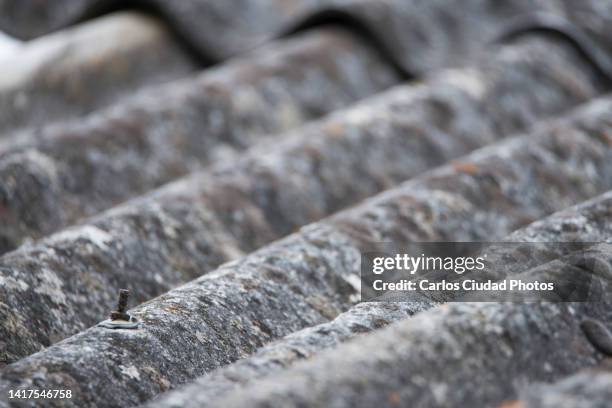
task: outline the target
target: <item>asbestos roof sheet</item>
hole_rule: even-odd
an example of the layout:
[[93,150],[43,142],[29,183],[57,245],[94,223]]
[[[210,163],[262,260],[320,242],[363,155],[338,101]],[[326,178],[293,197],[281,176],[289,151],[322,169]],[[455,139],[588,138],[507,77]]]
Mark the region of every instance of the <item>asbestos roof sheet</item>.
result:
[[[0,46],[0,405],[79,407],[405,406],[600,407],[609,400],[612,311],[608,295],[596,301],[524,302],[483,292],[486,299],[417,292],[401,301],[363,302],[362,257],[375,243],[390,242],[401,248],[432,242],[482,242],[507,275],[491,270],[488,279],[552,280],[571,292],[570,283],[597,277],[604,295],[612,288],[612,95],[612,3],[607,1],[465,0],[458,6],[447,1],[375,0],[139,1],[129,5],[109,0],[10,1],[0,1],[0,28],[9,36]],[[520,246],[495,248],[494,243],[582,243],[580,257],[569,247],[534,248],[526,258]],[[71,398],[10,398],[16,390],[71,390]],[[109,319],[120,289],[129,290]]]

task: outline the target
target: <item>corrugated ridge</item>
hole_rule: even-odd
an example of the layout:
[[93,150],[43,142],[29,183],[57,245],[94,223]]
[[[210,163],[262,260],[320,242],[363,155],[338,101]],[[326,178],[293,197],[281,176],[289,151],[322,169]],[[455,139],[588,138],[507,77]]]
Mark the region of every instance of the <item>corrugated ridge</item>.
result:
[[[0,268],[11,284],[3,288],[4,307],[0,314],[6,323],[0,325],[6,336],[15,339],[2,352],[4,361],[13,361],[92,325],[104,316],[119,287],[130,289],[139,303],[213,269],[223,262],[239,257],[302,226],[480,146],[486,145],[551,113],[573,105],[595,94],[598,80],[590,76],[571,51],[547,41],[534,40],[506,47],[492,58],[488,56],[480,69],[449,70],[418,86],[401,86],[296,132],[276,145],[264,146],[100,215],[79,226],[59,232],[35,245],[24,247],[0,259]],[[544,87],[548,90],[544,96],[539,91]]]
[[1,215],[4,226],[0,239],[0,253],[14,248],[25,238],[38,238],[118,203],[199,168],[224,152],[241,149],[289,129],[397,83],[399,79],[377,54],[345,32],[325,29],[268,45],[256,53],[207,71],[196,77],[149,90],[138,97],[93,114],[86,119],[45,128],[40,135],[32,131],[26,140],[6,140],[0,143],[0,199],[4,207]]
[[21,128],[28,128],[30,132],[51,122],[78,117],[113,103],[128,95],[148,86],[187,76],[199,67],[186,55],[162,23],[151,17],[133,12],[121,12],[88,22],[23,44],[9,56],[0,60],[0,139],[9,138],[11,133]]
[[590,345],[580,329],[580,320],[587,317],[604,319],[609,322],[609,302],[568,304],[456,303],[431,310],[372,334],[324,352],[308,361],[297,364],[290,369],[260,381],[211,404],[220,407],[241,407],[247,400],[252,407],[344,406],[363,407],[404,405],[434,407],[457,406],[497,406],[514,397],[520,384],[554,380],[583,366],[592,365],[602,358]]
[[[392,322],[405,319],[414,314],[430,308],[433,304],[424,300],[420,302],[367,302],[356,305],[330,322],[307,328],[289,335],[262,348],[252,355],[197,379],[193,382],[161,396],[146,406],[153,408],[182,408],[215,406],[218,399],[226,397],[260,379],[288,368],[300,360],[311,358],[323,350],[335,347],[348,340],[381,328]],[[612,224],[612,191],[574,207],[561,211],[518,230],[503,240],[510,242],[597,242],[610,240]],[[546,258],[541,257],[538,259],[528,258],[519,271],[525,271],[536,266]],[[562,255],[553,253],[556,248],[548,245],[548,261]],[[487,251],[489,258],[496,255]],[[504,270],[508,269],[504,263]]]
[[[134,404],[251,353],[266,343],[300,329],[332,318],[349,307],[357,291],[355,281],[359,277],[360,252],[376,241],[392,240],[398,244],[436,240],[488,240],[504,236],[520,226],[612,188],[610,140],[604,136],[610,121],[610,100],[602,100],[578,111],[570,120],[544,127],[527,138],[517,138],[481,149],[460,161],[417,178],[324,221],[305,228],[299,233],[267,246],[238,261],[224,265],[216,271],[133,309],[132,313],[143,320],[138,330],[111,330],[96,326],[9,366],[2,371],[3,387],[57,387],[58,383],[70,385],[74,392],[73,399],[53,402],[67,406],[110,406]],[[590,134],[584,127],[592,127],[602,133]]]

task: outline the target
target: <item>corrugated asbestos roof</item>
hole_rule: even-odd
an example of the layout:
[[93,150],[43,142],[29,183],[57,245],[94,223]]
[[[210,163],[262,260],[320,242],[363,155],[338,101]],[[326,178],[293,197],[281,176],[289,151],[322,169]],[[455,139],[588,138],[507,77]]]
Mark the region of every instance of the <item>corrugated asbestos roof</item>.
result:
[[[359,303],[360,256],[375,242],[391,241],[399,247],[430,241],[589,242],[585,263],[574,265],[569,253],[550,251],[512,266],[512,275],[563,281],[560,265],[571,264],[573,273],[612,279],[612,96],[612,1],[465,0],[461,2],[400,0],[284,1],[141,0],[124,4],[111,0],[0,1],[0,30],[27,40],[10,45],[0,58],[0,407],[16,404],[7,399],[9,389],[71,389],[73,398],[45,400],[45,406],[97,407],[396,406],[604,407],[609,402],[612,310],[611,301],[563,303],[446,303],[419,296],[404,302]],[[120,288],[131,290],[131,314],[141,321],[137,330],[114,330],[97,324],[108,316]],[[37,406],[42,401],[22,400],[18,404]]]

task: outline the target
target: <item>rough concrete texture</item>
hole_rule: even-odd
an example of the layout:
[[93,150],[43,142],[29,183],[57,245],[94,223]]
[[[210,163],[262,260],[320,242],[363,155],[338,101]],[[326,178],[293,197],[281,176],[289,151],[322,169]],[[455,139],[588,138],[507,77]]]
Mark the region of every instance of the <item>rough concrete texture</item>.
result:
[[[594,368],[592,363],[576,373],[565,373],[569,377],[557,376],[560,381],[544,385],[552,379],[538,379],[539,384],[526,383],[521,386],[520,400],[515,402],[515,408],[557,407],[562,408],[575,408],[606,407],[610,406],[612,383],[612,336],[610,332],[610,310],[609,301],[611,292],[608,283],[612,277],[612,243],[599,243],[592,246],[578,257],[568,255],[517,276],[525,280],[545,280],[563,283],[564,275],[569,272],[584,275],[584,282],[591,276],[599,278],[599,285],[590,287],[591,291],[588,304],[606,308],[603,318],[589,321],[583,320],[581,328],[593,349],[605,360]],[[573,270],[567,269],[568,265],[576,266]],[[573,286],[568,290],[576,290]]]
[[84,216],[93,214],[195,169],[222,153],[234,149],[242,149],[272,135],[286,130],[394,84],[400,79],[376,53],[345,31],[321,30],[264,47],[254,54],[206,71],[199,76],[152,89],[126,101],[77,121],[47,127],[40,133],[20,134],[26,139],[7,139],[0,142],[0,216],[4,227],[0,233],[0,252],[16,247],[23,238],[47,234]]
[[[359,258],[347,237],[333,231],[318,229],[302,236],[296,236],[278,243],[274,247],[251,255],[238,262],[228,264],[190,284],[176,289],[132,310],[142,323],[138,330],[112,330],[100,327],[94,327],[30,357],[12,371],[10,365],[3,369],[2,385],[13,387],[24,381],[29,382],[34,375],[38,385],[55,383],[70,387],[76,394],[73,399],[52,402],[74,406],[127,406],[144,400],[179,383],[183,383],[213,369],[250,354],[267,342],[303,328],[324,322],[347,308],[357,291],[350,283],[352,271],[358,268]],[[58,366],[43,368],[47,363],[46,354],[61,353]],[[319,245],[319,239],[325,242],[324,248]]]
[[594,94],[598,82],[562,43],[556,47],[549,41],[530,40],[502,50],[496,58],[488,58],[481,69],[447,71],[420,85],[399,87],[296,132],[280,143],[255,148],[246,154],[102,214],[76,227],[59,232],[34,245],[27,245],[0,259],[0,269],[6,281],[0,288],[4,301],[0,316],[12,316],[1,328],[13,341],[3,348],[1,361],[9,362],[62,339],[99,321],[106,313],[119,287],[129,288],[139,303],[213,269],[220,264],[243,255],[304,225],[430,168],[527,126],[539,118],[567,107]]
[[108,16],[25,44],[10,58],[0,59],[0,139],[7,137],[10,132],[25,126],[29,132],[50,122],[80,116],[107,105],[148,85],[165,82],[187,75],[195,70],[198,66],[179,46],[171,34],[156,19],[132,12],[125,12]]
[[429,304],[416,303],[360,303],[329,322],[310,327],[291,334],[262,348],[252,355],[225,367],[220,368],[207,375],[201,377],[192,383],[166,394],[146,405],[151,408],[172,407],[204,407],[216,398],[236,390],[255,380],[286,368],[297,361],[311,357],[322,350],[333,347],[349,339],[384,327],[391,323],[408,317],[427,308]]
[[[518,273],[553,260],[564,255],[568,255],[574,251],[587,249],[591,245],[604,242],[612,242],[612,192],[608,192],[591,200],[559,212],[551,216],[533,223],[510,234],[504,241],[509,242],[544,243],[540,246],[533,245],[527,247],[530,251],[525,251],[520,247],[516,247],[512,245],[498,247],[496,251],[485,250],[488,256],[499,259],[503,259],[503,272],[512,273]],[[492,271],[491,279],[495,278],[495,271]],[[579,243],[583,245],[573,245],[569,243]],[[563,243],[558,245],[553,243]]]
[[316,406],[353,407],[389,406],[436,407],[461,406],[495,406],[516,397],[518,387],[537,381],[549,381],[601,360],[601,355],[591,346],[580,329],[580,320],[586,316],[609,320],[609,303],[551,304],[456,303],[438,307],[375,333],[349,342],[284,371],[252,384],[226,398],[211,402],[209,406],[230,407],[242,407],[246,400],[251,407],[293,407]]
[[603,242],[612,240],[612,225],[609,221],[612,217],[612,192],[608,192],[580,204],[564,210],[542,220],[537,221],[509,235],[507,241],[524,242]]
[[[541,300],[560,301],[561,299],[579,301],[597,301],[602,294],[599,286],[602,279],[607,279],[604,266],[609,262],[601,262],[598,245],[612,242],[612,191],[593,199],[561,211],[513,232],[501,242],[495,242],[484,247],[476,256],[486,256],[487,267],[483,270],[468,272],[461,275],[461,279],[485,282],[489,280],[499,282],[510,279],[526,282],[554,282],[556,287],[552,292],[540,293],[532,291],[523,291],[515,293],[506,293],[503,299],[507,301],[526,301]],[[500,291],[418,291],[421,299],[429,299],[439,302],[462,301],[489,301],[500,297]],[[455,279],[454,271],[447,277],[438,271],[433,271],[430,279],[441,280],[445,278]],[[394,299],[401,300],[399,296],[394,294]]]
[[[460,61],[469,61],[482,46],[492,41],[512,18],[542,12],[564,17],[603,43],[609,45],[612,12],[608,3],[597,0],[550,0],[546,1],[524,0],[500,2],[496,0],[463,0],[461,7],[450,7],[447,0],[414,1],[398,0],[259,0],[246,3],[242,0],[211,1],[193,0],[170,2],[163,0],[141,0],[135,3],[143,9],[157,13],[201,58],[218,61],[257,46],[273,37],[291,32],[296,28],[330,23],[343,24],[365,33],[379,43],[378,47],[386,52],[387,56],[405,71],[417,75]],[[0,2],[0,28],[13,36],[29,38],[71,23],[79,19],[126,6],[125,2],[117,0],[60,0],[43,4],[34,0],[8,1]],[[41,13],[30,13],[35,3]]]
[[[427,302],[400,303],[378,302],[374,303],[360,303],[330,322],[307,328],[267,345],[251,356],[221,368],[199,378],[191,383],[160,396],[145,406],[153,408],[206,407],[220,397],[224,397],[256,380],[280,371],[300,360],[309,358],[322,350],[333,347],[360,334],[376,330],[393,321],[400,320],[435,305]],[[597,242],[610,240],[612,224],[612,191],[592,200],[559,212],[535,222],[512,233],[503,241],[526,242],[566,242],[570,241]],[[508,268],[510,273],[522,272],[538,265],[538,260],[544,263],[564,254],[554,252],[555,246],[553,250],[540,257],[531,257],[524,259],[523,269]]]
[[[246,355],[268,342],[302,328],[333,318],[358,298],[360,253],[374,242],[394,241],[401,246],[413,242],[441,240],[474,241],[503,237],[520,226],[612,188],[612,145],[607,135],[610,124],[611,100],[599,100],[578,111],[569,119],[554,123],[527,137],[518,137],[477,151],[461,160],[427,173],[323,221],[304,228],[298,233],[276,242],[132,310],[143,322],[138,330],[112,330],[94,327],[4,368],[0,378],[5,388],[55,388],[69,383],[75,394],[72,400],[56,400],[51,404],[69,406],[123,406],[137,403]],[[40,339],[27,336],[36,329],[31,321],[22,321],[17,317],[2,329],[8,333],[17,333],[2,338],[20,339],[20,344],[8,344],[7,348],[20,354],[38,348]],[[71,325],[73,319],[58,315],[59,327]],[[53,321],[47,319],[36,323],[42,325]],[[368,375],[375,375],[379,370],[374,368]],[[560,318],[550,324],[562,324]],[[58,297],[64,292],[52,292]],[[47,284],[38,291],[49,289]]]
[[[467,302],[477,302],[496,301],[529,303],[546,301],[551,302],[589,302],[596,303],[609,299],[612,292],[608,283],[612,278],[612,243],[592,243],[584,248],[574,251],[568,251],[547,262],[543,259],[536,258],[526,264],[522,272],[515,273],[515,270],[508,271],[502,267],[504,273],[500,276],[497,270],[489,271],[483,276],[473,275],[468,278],[483,281],[490,280],[500,282],[507,280],[518,280],[524,284],[553,283],[553,290],[511,290],[501,291],[497,290],[459,293],[452,292],[447,299],[443,296],[435,295],[435,300],[449,300]],[[612,337],[609,344],[612,351]],[[534,266],[529,269],[530,264]]]
[[517,401],[516,408],[608,408],[612,399],[612,366],[609,358],[596,367],[582,370],[577,373],[552,384],[542,384],[527,386],[521,395],[520,402]]
[[[553,282],[555,286],[554,291],[547,291],[515,292],[504,298],[510,301],[519,301],[523,299],[531,299],[547,301],[561,301],[602,302],[609,298],[612,293],[607,282],[612,279],[612,243],[596,243],[583,250],[567,254],[547,263],[535,267],[530,270],[518,274],[512,277],[525,282]],[[612,338],[608,341],[612,342]]]

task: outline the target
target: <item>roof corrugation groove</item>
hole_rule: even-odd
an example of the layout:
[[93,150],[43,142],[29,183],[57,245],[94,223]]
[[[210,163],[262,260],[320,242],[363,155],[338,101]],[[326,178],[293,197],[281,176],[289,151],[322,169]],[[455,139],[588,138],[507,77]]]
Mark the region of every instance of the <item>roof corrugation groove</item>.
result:
[[[72,1],[0,0],[0,29],[22,38],[42,37],[15,46],[0,79],[0,304],[0,406],[134,406],[394,406],[551,406],[597,406],[605,401],[609,369],[602,360],[612,349],[610,301],[563,303],[464,302],[480,298],[416,292],[407,303],[360,303],[361,254],[377,242],[391,241],[397,248],[433,241],[586,242],[578,264],[572,247],[534,251],[527,260],[521,249],[487,247],[509,275],[526,281],[547,280],[569,285],[580,277],[598,276],[609,291],[612,166],[612,97],[604,95],[612,85],[612,2],[557,0],[465,0],[459,5],[443,0],[198,0]],[[108,314],[119,288],[130,289],[138,328],[114,330],[98,323]],[[71,399],[7,400],[9,390],[70,389]],[[509,279],[500,271],[490,271],[482,278]],[[530,382],[553,382],[533,389]]]
[[[414,1],[396,0],[258,0],[254,1],[236,0],[214,1],[192,0],[171,1],[161,0],[61,0],[42,5],[36,0],[0,2],[0,26],[10,34],[23,38],[31,38],[49,31],[107,11],[132,5],[152,12],[162,17],[179,37],[203,60],[217,62],[260,45],[276,37],[292,33],[297,30],[329,23],[343,24],[368,35],[388,57],[406,72],[418,75],[449,64],[468,60],[485,44],[500,33],[500,27],[513,18],[542,12],[555,16],[562,16],[591,34],[595,41],[607,44],[611,17],[609,3],[595,0],[576,1],[572,0],[519,0],[500,2],[496,0],[463,0],[460,7],[450,5],[447,0]],[[28,11],[37,6],[40,14]],[[542,22],[535,21],[536,26]]]
[[[546,381],[570,372],[581,366],[592,365],[599,357],[582,333],[578,322],[584,317],[605,318],[606,310],[591,303],[568,304],[534,303],[454,303],[427,311],[368,336],[323,352],[317,357],[278,374],[257,382],[211,405],[221,407],[242,407],[247,400],[250,407],[289,406],[335,406],[371,407],[381,402],[386,405],[418,402],[423,406],[493,406],[514,394],[516,382]],[[580,354],[572,349],[585,349]]]
[[[249,354],[266,343],[300,329],[332,318],[350,306],[358,292],[354,284],[358,278],[360,253],[373,241],[393,240],[397,245],[441,239],[467,241],[501,238],[528,222],[610,189],[612,185],[612,150],[606,137],[583,130],[590,125],[603,130],[610,122],[610,100],[603,100],[578,111],[571,119],[542,128],[528,137],[518,137],[479,150],[461,160],[415,178],[364,203],[304,229],[170,292],[137,307],[132,312],[144,322],[140,330],[113,331],[100,327],[94,327],[6,367],[0,377],[5,387],[32,386],[34,379],[38,385],[52,389],[68,381],[76,391],[72,404],[130,405]],[[138,371],[138,378],[126,379],[121,373],[131,367]],[[102,376],[104,381],[84,381],[89,375]]]
[[124,12],[107,16],[21,45],[3,58],[0,56],[0,140],[23,127],[32,129],[50,122],[80,116],[110,104],[131,93],[150,85],[176,79],[195,71],[197,64],[180,48],[178,43],[159,21],[145,15],[132,12]]
[[[291,232],[295,229],[437,165],[524,128],[537,119],[571,106],[595,95],[600,86],[597,77],[575,54],[560,43],[527,38],[518,44],[504,46],[496,55],[486,55],[480,68],[446,70],[417,86],[407,85],[400,86],[297,131],[272,146],[264,145],[242,154],[230,164],[224,162],[102,214],[74,228],[62,231],[31,246],[26,246],[0,259],[0,266],[15,284],[3,290],[5,307],[0,313],[6,323],[0,325],[3,336],[20,338],[2,359],[10,362],[96,323],[112,301],[117,287],[130,288],[138,300],[146,300]],[[62,297],[49,297],[40,282],[60,282],[64,287]],[[65,319],[54,319],[53,313],[61,306]],[[35,317],[52,323],[42,326],[35,323]]]
[[[402,320],[435,305],[422,302],[365,302],[354,306],[346,312],[339,315],[332,321],[298,331],[259,349],[255,354],[226,366],[215,370],[191,383],[165,395],[146,405],[152,408],[224,406],[219,400],[230,395],[246,385],[256,384],[258,380],[289,367],[297,361],[312,357],[323,350],[335,347],[347,340],[381,328],[395,321]],[[585,242],[606,241],[612,232],[612,215],[609,210],[612,203],[612,193],[607,193],[588,202],[557,213],[512,233],[505,241],[520,242],[563,242],[579,240]],[[420,375],[424,377],[429,373],[425,370],[420,370]],[[548,253],[545,255],[554,258],[557,254]],[[537,265],[523,265],[527,268]]]
[[321,30],[267,45],[253,54],[204,72],[196,77],[147,90],[138,96],[91,115],[86,119],[53,126],[20,136],[25,139],[0,141],[0,172],[5,181],[0,190],[5,209],[1,216],[5,227],[0,233],[0,251],[4,252],[18,245],[23,238],[37,238],[143,192],[200,167],[214,158],[234,149],[243,149],[265,139],[275,139],[275,135],[397,83],[399,78],[376,53],[342,31]]

